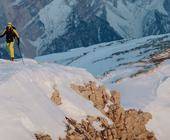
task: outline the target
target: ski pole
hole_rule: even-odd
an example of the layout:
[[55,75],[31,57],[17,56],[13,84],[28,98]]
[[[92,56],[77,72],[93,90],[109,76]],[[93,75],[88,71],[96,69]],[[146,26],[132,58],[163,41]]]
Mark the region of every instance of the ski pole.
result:
[[18,46],[17,44],[18,48],[22,61],[22,63],[25,64],[24,61],[22,54],[21,49],[19,45]]

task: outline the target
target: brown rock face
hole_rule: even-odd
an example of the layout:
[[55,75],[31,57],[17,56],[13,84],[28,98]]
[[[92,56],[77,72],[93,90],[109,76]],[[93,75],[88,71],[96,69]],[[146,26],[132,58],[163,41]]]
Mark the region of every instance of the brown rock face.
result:
[[[150,132],[147,132],[143,124],[141,124],[142,126],[141,127],[133,125],[133,124],[139,124],[138,122],[136,123],[137,120],[135,116],[134,118],[131,115],[135,115],[136,116],[136,114],[132,114],[126,119],[126,120],[130,118],[131,119],[135,119],[135,122],[133,122],[130,120],[130,123],[128,121],[127,124],[131,124],[132,124],[132,126],[128,126],[128,125],[123,126],[122,123],[118,124],[112,123],[114,124],[109,124],[107,120],[103,118],[97,117],[88,116],[86,120],[83,120],[79,123],[74,120],[70,118],[66,118],[67,122],[67,134],[65,139],[62,140],[155,140],[154,134]],[[94,125],[95,122],[97,122],[101,128],[101,130],[97,130]],[[127,128],[124,127],[126,126]]]
[[98,88],[94,82],[89,82],[91,83],[86,84],[83,86],[77,86],[72,84],[71,87],[78,93],[87,99],[93,102],[95,107],[100,110],[104,109],[105,105],[109,99],[109,95],[106,91],[105,87],[103,86],[99,86]]
[[[94,106],[110,119],[112,120],[113,124],[109,124],[107,120],[103,118],[97,117],[87,117],[87,119],[82,121],[81,123],[77,123],[74,119],[66,118],[68,123],[67,126],[67,134],[66,139],[71,140],[76,140],[74,139],[81,140],[87,139],[92,140],[156,140],[156,139],[153,133],[148,131],[145,126],[150,119],[152,118],[151,114],[131,109],[132,110],[126,110],[121,106],[120,101],[120,93],[115,91],[111,91],[111,97],[107,92],[105,88],[100,86],[98,88],[94,82],[90,82],[90,83],[83,85],[85,86],[80,86],[72,85],[72,87],[76,92],[94,103]],[[101,125],[99,126],[103,129],[101,130],[96,130],[93,124],[95,122],[96,122]]]
[[51,101],[57,105],[61,105],[62,104],[60,95],[58,90],[55,89],[53,93],[52,94]]
[[[106,88],[102,86],[98,86],[93,82],[89,82],[89,83],[84,85],[84,86],[75,85],[71,85],[71,86],[76,92],[84,97],[89,100],[93,102],[94,106],[95,107],[101,111],[106,117],[107,118],[103,118],[98,116],[87,116],[86,119],[81,120],[81,122],[78,122],[72,118],[70,118],[66,117],[66,134],[65,138],[58,138],[61,140],[156,140],[154,133],[151,132],[147,130],[145,126],[147,123],[152,117],[150,113],[147,113],[139,110],[139,111],[133,109],[127,110],[126,110],[121,106],[120,99],[121,98],[120,93],[116,91],[112,91],[110,92],[105,89]],[[61,105],[61,100],[59,92],[55,86],[54,87],[54,91],[52,94],[51,100],[57,105]],[[45,134],[35,134],[36,139],[39,140],[52,140],[50,136]]]
[[35,134],[36,139],[39,140],[52,140],[52,139],[49,135],[45,134]]

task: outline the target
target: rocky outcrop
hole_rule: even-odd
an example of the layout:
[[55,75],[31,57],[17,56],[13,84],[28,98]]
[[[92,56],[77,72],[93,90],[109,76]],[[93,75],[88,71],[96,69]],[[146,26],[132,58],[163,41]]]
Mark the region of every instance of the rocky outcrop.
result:
[[[78,94],[89,100],[93,103],[94,107],[101,111],[105,117],[97,116],[88,116],[80,121],[79,122],[73,118],[67,117],[65,117],[66,121],[65,123],[66,125],[66,134],[65,138],[58,138],[61,140],[156,140],[156,139],[153,132],[148,131],[145,126],[152,117],[150,113],[144,112],[140,110],[133,110],[135,109],[126,110],[121,106],[121,102],[120,101],[121,97],[119,92],[115,91],[109,91],[103,86],[98,85],[94,82],[89,82],[89,83],[82,85],[78,85],[72,84],[71,86],[74,91]],[[56,105],[60,105],[61,103],[61,98],[58,90],[54,86],[54,91],[53,91],[51,99]],[[36,139],[39,140],[52,140],[50,136],[51,135],[41,134],[35,134]]]
[[154,63],[158,64],[164,61],[165,60],[170,59],[170,49],[168,49],[164,48],[166,49],[162,52],[158,54],[155,54],[152,56],[150,61]]
[[[107,120],[103,118],[97,117],[91,117],[89,116],[86,120],[82,120],[79,124],[77,121],[70,118],[66,118],[67,122],[67,134],[65,140],[82,140],[86,139],[91,140],[119,140],[117,139],[124,140],[130,140],[134,139],[139,140],[155,140],[154,134],[149,132],[147,133],[141,133],[141,129],[137,129],[136,131],[134,127],[133,131],[134,131],[133,133],[130,131],[123,131],[123,129],[118,131],[117,126],[118,125],[113,124],[109,124]],[[100,127],[101,130],[98,130],[95,125],[97,124],[99,128]],[[141,134],[137,135],[134,134],[139,132]],[[132,128],[133,128],[133,126],[127,126]],[[130,116],[129,118],[131,118]]]
[[45,134],[35,134],[36,139],[39,140],[51,140],[53,139],[49,136],[51,135]]
[[105,105],[109,99],[109,95],[110,97],[109,92],[108,94],[104,86],[101,86],[97,87],[96,84],[97,83],[91,82],[87,84],[86,84],[83,86],[79,86],[72,84],[71,87],[78,93],[87,99],[93,102],[94,105],[97,109],[102,110],[104,109]]
[[52,102],[57,105],[61,105],[62,104],[60,95],[58,90],[55,89],[52,94],[51,99]]
[[146,113],[142,111],[138,111],[133,109],[127,110],[124,109],[120,104],[120,93],[113,91],[112,94],[111,100],[113,104],[112,104],[108,106],[108,110],[106,111],[106,115],[113,121],[116,127],[116,130],[118,138],[123,139],[155,139],[153,133],[149,132],[145,127],[145,126],[147,123],[152,117],[150,113]]
[[[138,111],[133,109],[127,110],[126,110],[121,106],[120,101],[120,93],[115,91],[108,93],[105,88],[101,86],[97,86],[93,81],[89,83],[82,86],[71,85],[72,87],[76,92],[84,97],[89,100],[93,102],[94,106],[98,109],[112,121],[112,124],[109,124],[108,120],[98,117],[88,117],[80,123],[70,118],[66,118],[67,122],[67,134],[66,139],[71,140],[78,139],[101,140],[105,139],[106,140],[134,140],[132,139],[141,140],[154,140],[156,139],[153,133],[147,130],[145,126],[147,123],[152,117],[150,113],[146,113],[142,111]],[[100,126],[101,130],[96,129],[94,125],[94,124],[98,124]]]
[[[79,123],[74,120],[70,118],[66,118],[67,122],[67,133],[66,140],[81,140],[85,139],[92,140],[102,140],[106,139],[109,140],[113,140],[114,128],[110,125],[108,124],[107,120],[99,117],[91,117],[89,116],[86,120],[82,120],[81,123]],[[101,128],[101,131],[96,130],[95,125],[96,122]]]

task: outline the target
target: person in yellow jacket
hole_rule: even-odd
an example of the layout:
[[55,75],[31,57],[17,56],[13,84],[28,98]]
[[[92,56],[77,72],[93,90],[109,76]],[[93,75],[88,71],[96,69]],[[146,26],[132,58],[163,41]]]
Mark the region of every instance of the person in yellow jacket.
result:
[[16,30],[16,29],[13,25],[12,23],[8,23],[7,27],[6,28],[0,36],[0,38],[4,37],[6,35],[7,48],[9,51],[11,61],[14,61],[15,56],[13,55],[15,54],[14,51],[14,43],[16,38],[18,42],[18,46],[20,44],[20,40],[19,35]]

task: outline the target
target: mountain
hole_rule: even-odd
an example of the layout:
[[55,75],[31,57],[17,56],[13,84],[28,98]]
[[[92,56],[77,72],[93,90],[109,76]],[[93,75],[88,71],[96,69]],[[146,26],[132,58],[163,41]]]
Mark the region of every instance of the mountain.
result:
[[[166,52],[168,51],[170,44],[170,34],[166,34],[164,35],[160,35],[152,36],[134,40],[125,40],[117,41],[95,45],[90,47],[74,49],[67,52],[61,53],[52,54],[44,56],[39,57],[35,58],[40,62],[54,62],[60,64],[82,68],[84,68],[91,73],[103,83],[110,89],[114,89],[117,88],[116,85],[123,81],[127,78],[132,78],[144,73],[147,73],[154,69],[164,60],[169,59],[169,52],[167,55]],[[131,107],[143,107],[143,105],[141,104],[132,103],[131,106],[127,105],[125,100],[122,104]],[[155,58],[156,55],[158,59],[159,54],[161,56],[166,56],[168,57],[160,61]],[[122,90],[118,88],[119,92]],[[123,90],[122,93],[127,92]],[[147,92],[149,95],[150,90]],[[125,89],[129,89],[127,86]]]
[[[115,41],[107,43],[104,43],[84,48],[72,49],[67,52],[52,54],[44,56],[38,57],[35,59],[40,63],[44,62],[53,63],[53,62],[71,66],[79,67],[87,69],[90,72],[101,82],[107,87],[112,90],[113,89],[121,92],[122,100],[122,104],[127,108],[133,108],[142,109],[149,112],[153,115],[153,120],[148,128],[153,129],[155,133],[157,138],[162,140],[166,140],[169,136],[169,128],[165,128],[164,125],[169,126],[169,121],[167,118],[168,114],[170,108],[168,103],[169,97],[169,89],[168,87],[170,75],[169,71],[170,67],[170,61],[168,60],[170,55],[169,47],[170,45],[170,34],[166,34],[164,35],[159,35],[146,37],[139,39]],[[158,130],[154,129],[161,128]]]
[[[129,110],[125,110],[120,103],[120,93],[116,91],[110,91],[107,89],[89,73],[83,69],[63,66],[51,63],[43,63],[39,64],[33,60],[24,59],[25,65],[19,60],[16,62],[12,62],[4,60],[0,60],[0,100],[1,104],[0,109],[0,121],[1,125],[0,129],[1,139],[8,140],[30,140],[34,139],[39,140],[54,140],[61,139],[59,140],[82,139],[92,139],[96,138],[103,139],[124,139],[122,138],[131,139],[145,139],[149,138],[154,140],[156,139],[152,131],[158,132],[161,129],[152,127],[156,124],[154,120],[149,125],[149,130],[145,126],[152,117],[150,113],[139,111],[133,109]],[[169,125],[163,126],[167,128]]]
[[[154,55],[159,54],[163,52],[166,52],[167,49],[169,49],[170,43],[170,34],[167,34],[163,35],[158,35],[146,37],[138,39],[136,39],[116,41],[106,43],[98,44],[93,46],[75,49],[70,50],[67,52],[52,54],[44,56],[38,57],[35,59],[41,62],[55,62],[61,64],[70,66],[74,66],[87,69],[87,70],[95,76],[99,78],[110,87],[123,78],[128,77],[132,77],[143,72],[146,72],[151,69],[157,66],[157,62],[152,62],[151,60]],[[128,67],[128,71],[126,71],[127,69]]]
[[12,21],[19,31],[22,38],[24,52],[26,56],[33,57],[36,55],[41,55],[53,53],[66,51],[70,49],[81,47],[86,47],[95,44],[117,40],[123,39],[133,38],[137,38],[150,35],[156,35],[160,34],[169,33],[170,29],[170,9],[170,5],[168,0],[153,0],[155,1],[147,0],[88,0],[84,1],[80,0],[43,0],[39,1],[23,0],[16,0],[12,2],[9,0],[4,1],[0,0],[0,4],[2,11],[0,15],[1,19],[0,23],[1,27],[4,27],[7,21]]

